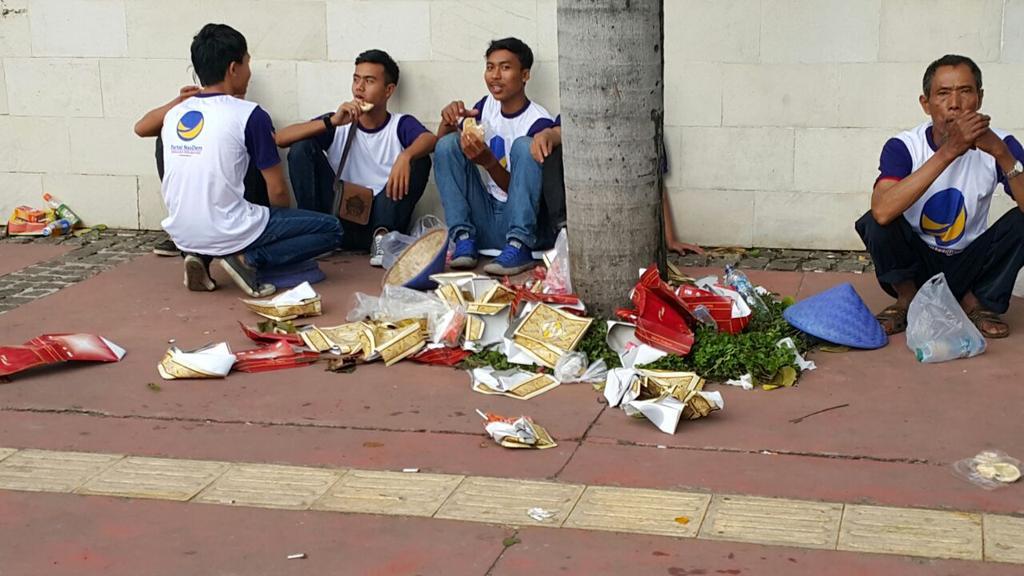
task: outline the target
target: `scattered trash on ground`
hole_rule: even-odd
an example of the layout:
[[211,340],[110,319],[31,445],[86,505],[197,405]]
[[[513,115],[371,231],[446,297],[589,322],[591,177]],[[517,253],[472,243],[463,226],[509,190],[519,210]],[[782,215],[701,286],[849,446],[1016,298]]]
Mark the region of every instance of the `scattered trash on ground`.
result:
[[478,414],[486,421],[485,430],[497,443],[506,448],[525,448],[544,449],[556,447],[556,443],[544,428],[536,424],[528,416],[521,416],[517,418],[509,418],[477,410]]
[[532,507],[527,510],[527,515],[532,519],[538,522],[544,522],[553,518],[557,515],[557,511],[553,511],[538,507]]
[[46,209],[38,209],[24,205],[15,207],[7,223],[7,235],[35,236],[55,236],[71,234],[74,229],[81,227],[81,219],[65,204],[49,193],[43,193],[43,199],[46,205]]
[[608,373],[604,394],[610,407],[620,406],[629,416],[646,418],[666,434],[674,434],[680,419],[698,419],[725,407],[721,393],[703,391],[704,379],[692,372],[669,372],[656,370],[617,368]]
[[962,358],[968,358],[982,354],[986,348],[986,341],[978,329],[967,316],[948,286],[944,274],[940,273],[927,281],[918,291],[911,303],[907,312],[906,344],[915,355],[918,361],[925,363],[937,363]]
[[295,554],[289,554],[287,557],[288,560],[307,559],[308,557],[306,553],[297,553]]
[[126,355],[126,350],[99,335],[81,334],[44,334],[17,346],[0,346],[0,376],[6,376],[43,366],[63,363],[69,361],[118,362]]
[[999,450],[985,450],[972,457],[958,461],[953,466],[954,474],[973,483],[978,486],[987,490],[993,490],[1017,481],[1021,476],[1021,461],[1011,457]]
[[252,299],[240,299],[250,310],[263,317],[278,322],[296,319],[301,317],[318,316],[322,314],[322,307],[321,298],[307,281],[296,286],[269,299],[258,300]]

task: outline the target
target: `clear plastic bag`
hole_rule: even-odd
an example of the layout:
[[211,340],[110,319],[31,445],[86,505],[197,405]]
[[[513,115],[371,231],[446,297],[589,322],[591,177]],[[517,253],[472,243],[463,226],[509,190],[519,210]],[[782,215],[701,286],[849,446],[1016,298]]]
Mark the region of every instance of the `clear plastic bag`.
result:
[[920,289],[910,304],[907,318],[908,322],[906,334],[907,345],[920,362],[933,363],[976,356],[984,352],[986,348],[985,339],[969,319],[948,287],[944,274],[940,273],[927,281]]
[[354,303],[346,317],[347,322],[356,322],[372,318],[377,312],[379,308],[379,299],[380,298],[359,292],[354,293]]
[[586,354],[581,352],[569,352],[561,357],[555,365],[554,374],[555,379],[562,383],[604,383],[607,377],[608,370],[603,358],[588,365]]
[[543,281],[544,292],[551,294],[572,294],[572,285],[570,275],[569,249],[566,229],[562,228],[558,235],[553,249],[550,253],[549,260],[550,264]]
[[987,490],[993,490],[1019,480],[1021,473],[1021,462],[999,450],[987,450],[981,452],[973,457],[957,461],[953,466],[954,474]]
[[383,253],[382,264],[385,269],[390,269],[404,250],[423,235],[437,228],[443,228],[444,224],[438,217],[429,214],[423,216],[416,221],[408,235],[396,231],[388,232],[382,239],[382,249]]

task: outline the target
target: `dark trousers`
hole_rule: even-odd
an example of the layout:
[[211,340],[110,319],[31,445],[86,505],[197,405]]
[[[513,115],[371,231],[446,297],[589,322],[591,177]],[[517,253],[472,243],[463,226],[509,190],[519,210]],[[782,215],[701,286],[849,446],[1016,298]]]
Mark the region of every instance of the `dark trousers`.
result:
[[[414,208],[425,191],[431,168],[431,161],[428,155],[412,161],[408,193],[399,201],[391,200],[383,191],[375,195],[368,224],[361,225],[341,220],[344,234],[342,247],[347,249],[368,250],[372,241],[373,232],[379,228],[408,233]],[[333,200],[335,175],[323,148],[316,139],[307,139],[294,143],[290,148],[288,154],[289,175],[298,208],[330,214]]]
[[538,223],[550,226],[552,233],[552,238],[556,236],[560,229],[566,226],[566,199],[564,183],[564,174],[562,154],[562,146],[554,148],[545,160],[542,170],[542,191],[541,214]]
[[1016,278],[1024,263],[1024,213],[1014,207],[960,253],[948,255],[933,250],[917,234],[902,215],[886,226],[879,225],[869,211],[856,222],[855,227],[872,258],[880,285],[888,294],[897,297],[893,284],[912,280],[917,288],[937,273],[943,272],[954,296],[960,300],[968,291],[973,292],[984,308],[999,314],[1006,313]]
[[[244,178],[244,199],[250,203],[269,207],[270,205],[266,184],[262,174],[252,161],[250,163]],[[162,182],[164,172],[164,163],[162,137],[157,135],[155,147],[155,156],[158,174]]]

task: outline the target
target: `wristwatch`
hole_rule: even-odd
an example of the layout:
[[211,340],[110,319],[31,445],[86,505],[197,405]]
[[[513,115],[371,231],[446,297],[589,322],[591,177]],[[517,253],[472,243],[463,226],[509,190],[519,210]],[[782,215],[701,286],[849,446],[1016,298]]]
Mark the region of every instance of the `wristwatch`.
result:
[[335,128],[332,122],[332,114],[328,113],[321,117],[324,124],[328,132],[329,131]]
[[1021,161],[1017,160],[1014,165],[1012,169],[1004,174],[1004,179],[1008,180],[1017,176],[1024,172],[1024,165]]

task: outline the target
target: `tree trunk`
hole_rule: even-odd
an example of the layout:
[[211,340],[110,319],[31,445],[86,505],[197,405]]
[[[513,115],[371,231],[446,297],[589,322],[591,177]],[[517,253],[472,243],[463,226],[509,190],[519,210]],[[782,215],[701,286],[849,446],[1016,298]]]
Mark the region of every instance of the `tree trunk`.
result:
[[558,44],[563,150],[572,281],[574,288],[595,315],[611,318],[616,308],[627,303],[628,292],[638,279],[638,269],[655,263],[664,272],[665,256],[661,209],[663,141],[663,9],[661,0],[558,0]]

